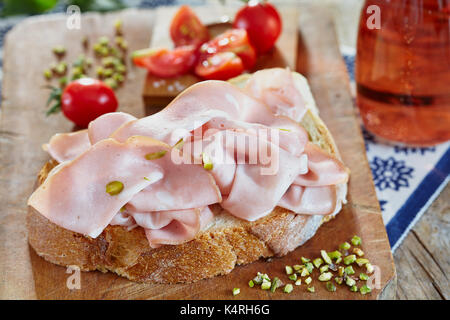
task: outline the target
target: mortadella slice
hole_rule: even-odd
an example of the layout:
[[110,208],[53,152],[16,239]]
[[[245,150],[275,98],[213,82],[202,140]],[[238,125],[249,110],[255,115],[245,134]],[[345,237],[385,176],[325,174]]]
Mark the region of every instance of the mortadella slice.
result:
[[[64,166],[47,178],[44,182],[31,196],[28,203],[51,221],[69,230],[96,238],[111,221],[119,210],[137,194],[145,188],[163,179],[167,166],[171,164],[170,150],[169,146],[153,139],[144,137],[131,137],[124,143],[120,143],[112,139],[105,139],[92,146],[90,150]],[[198,177],[191,182],[202,181],[204,194],[197,193],[197,203],[205,202],[202,206],[221,201],[219,190],[207,171],[198,171]],[[120,193],[112,195],[106,192],[106,186],[112,182],[119,182],[124,186]],[[168,152],[164,156],[151,160],[146,160],[146,155],[164,152]],[[185,192],[181,185],[175,184],[171,191],[174,195]],[[191,170],[190,166],[185,165],[183,170],[178,171],[180,175],[186,174]],[[184,188],[191,188],[190,184],[185,184]]]
[[87,129],[69,133],[62,133],[56,134],[50,139],[49,143],[43,145],[43,149],[49,153],[51,157],[61,163],[67,161],[72,160],[76,157],[84,152],[90,148],[91,144],[89,140],[88,133]]

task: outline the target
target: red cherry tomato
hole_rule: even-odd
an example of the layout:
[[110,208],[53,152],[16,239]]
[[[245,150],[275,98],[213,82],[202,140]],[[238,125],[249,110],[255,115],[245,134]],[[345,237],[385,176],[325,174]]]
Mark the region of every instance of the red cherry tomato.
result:
[[195,73],[202,78],[210,80],[227,80],[230,78],[240,75],[244,71],[244,67],[241,59],[235,54],[231,52],[220,52],[209,56],[205,59],[200,61],[197,65],[195,69]]
[[209,40],[210,37],[207,28],[202,24],[200,20],[189,6],[184,5],[179,8],[172,20],[170,27],[170,35],[176,47],[180,46],[189,45],[193,45],[199,47],[203,43]]
[[61,108],[64,115],[70,120],[80,127],[87,127],[90,122],[100,116],[106,113],[115,112],[118,106],[118,102],[113,90],[102,82],[102,81],[90,78],[81,78],[70,83],[66,86],[61,96]]
[[135,65],[146,68],[151,73],[157,76],[167,78],[181,75],[191,71],[197,60],[197,50],[195,46],[183,46],[170,50],[165,48],[151,49],[146,49],[135,51],[132,58]]
[[256,1],[252,0],[245,6],[240,9],[237,13],[232,27],[247,30],[250,41],[255,48],[260,53],[264,53],[271,49],[274,45],[281,32],[282,24],[280,16],[275,7],[269,3]]
[[256,54],[255,50],[250,43],[247,34],[246,30],[242,29],[232,29],[224,32],[208,42],[203,44],[200,48],[200,53],[203,55],[209,55],[224,51],[232,52],[239,56],[244,64],[244,69],[251,70],[255,64],[256,60]]

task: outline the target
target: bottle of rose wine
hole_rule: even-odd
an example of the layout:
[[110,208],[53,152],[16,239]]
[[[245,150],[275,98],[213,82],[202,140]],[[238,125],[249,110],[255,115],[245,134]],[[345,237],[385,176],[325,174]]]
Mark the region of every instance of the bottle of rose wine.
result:
[[369,131],[385,139],[411,145],[433,145],[450,139],[450,0],[367,0],[364,5],[360,20],[357,46],[356,67],[357,102],[364,124]]

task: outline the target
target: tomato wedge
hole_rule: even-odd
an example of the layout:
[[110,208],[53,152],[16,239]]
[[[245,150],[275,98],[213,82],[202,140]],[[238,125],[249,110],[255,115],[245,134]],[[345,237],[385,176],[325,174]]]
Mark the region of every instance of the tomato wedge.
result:
[[179,8],[172,20],[170,27],[170,35],[176,47],[188,45],[192,45],[198,48],[201,44],[209,40],[210,38],[208,30],[201,22],[192,9],[188,6],[184,5]]
[[200,61],[197,65],[195,69],[195,73],[202,78],[210,80],[227,80],[230,78],[240,75],[244,70],[244,66],[242,60],[235,53],[231,52],[220,52],[207,57]]
[[243,63],[245,70],[251,70],[256,62],[256,51],[250,43],[246,30],[242,29],[230,29],[219,35],[213,39],[203,44],[200,48],[200,53],[203,55],[209,55],[214,54],[220,52],[232,52],[239,56]]
[[188,73],[194,66],[197,60],[197,50],[195,46],[182,46],[171,50],[164,48],[138,50],[133,53],[132,58],[135,65],[146,68],[151,73],[157,76],[165,78],[174,77]]

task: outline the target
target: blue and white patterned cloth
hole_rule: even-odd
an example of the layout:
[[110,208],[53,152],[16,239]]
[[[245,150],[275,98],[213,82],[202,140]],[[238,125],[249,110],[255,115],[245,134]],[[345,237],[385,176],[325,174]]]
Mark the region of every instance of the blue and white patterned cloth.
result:
[[[373,135],[362,127],[367,156],[372,172],[374,182],[391,246],[393,252],[397,248],[410,230],[447,184],[450,176],[450,141],[433,147],[407,147],[402,145],[386,144],[380,141]],[[341,49],[354,89],[354,70],[355,54],[353,48],[343,47]]]
[[[439,194],[449,181],[450,167],[450,142],[433,147],[423,148],[413,148],[396,145],[387,145],[380,142],[371,134],[362,128],[366,147],[368,160],[370,164],[377,193],[391,246],[394,252],[410,229]],[[0,19],[0,79],[1,81],[2,49],[4,36],[14,25],[21,21],[24,17]],[[354,48],[342,47],[342,53],[352,81],[354,80]],[[177,3],[177,0],[141,0],[137,7],[154,7],[162,4],[166,5]],[[51,12],[63,12],[63,6],[59,6]],[[202,4],[204,0],[194,0],[195,4]]]

